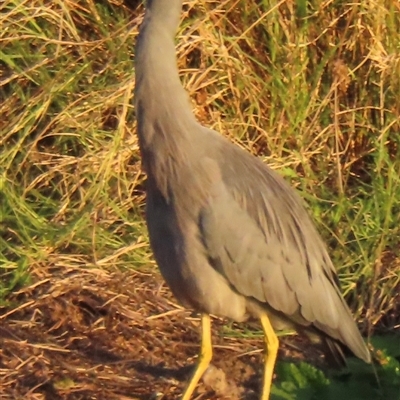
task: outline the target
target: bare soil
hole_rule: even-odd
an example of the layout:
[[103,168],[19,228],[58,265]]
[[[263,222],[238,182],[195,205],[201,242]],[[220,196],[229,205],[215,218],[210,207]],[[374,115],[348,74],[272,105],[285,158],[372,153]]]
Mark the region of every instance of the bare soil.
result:
[[[111,272],[95,269],[76,269],[57,271],[38,277],[36,283],[16,293],[12,300],[16,306],[0,309],[0,399],[44,399],[48,400],[69,399],[158,399],[170,400],[179,398],[196,360],[199,344],[199,318],[177,305],[157,272],[146,273],[132,272]],[[211,366],[198,386],[194,399],[257,399],[261,382],[263,341],[261,335],[243,335],[244,331],[258,332],[258,325],[233,325],[240,337],[232,337],[235,329],[224,329],[225,321],[215,318],[213,322],[214,357]],[[298,349],[307,347],[301,337],[286,337],[282,340],[279,358],[303,358],[303,353]],[[312,348],[305,355],[316,363],[323,363],[322,356]]]

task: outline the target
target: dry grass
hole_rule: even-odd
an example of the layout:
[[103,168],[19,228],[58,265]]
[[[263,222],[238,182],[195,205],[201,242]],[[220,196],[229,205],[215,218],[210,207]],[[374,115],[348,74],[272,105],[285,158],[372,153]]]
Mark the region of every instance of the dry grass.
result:
[[[158,398],[156,393],[163,393],[163,399],[177,399],[181,393],[198,350],[199,332],[199,320],[177,306],[162,283],[160,276],[149,273],[133,273],[109,272],[99,269],[70,268],[66,271],[54,267],[34,284],[14,293],[11,299],[19,305],[1,316],[0,380],[2,389],[2,399],[136,399]],[[230,390],[231,398],[255,399],[260,384],[262,360],[262,338],[222,338],[222,321],[214,320],[214,361],[220,379],[226,379],[223,371],[229,372],[228,384],[224,391]],[[301,339],[292,339],[281,347],[281,355],[302,358],[296,347],[303,347]],[[200,387],[198,393],[205,399],[220,398],[212,391],[219,387],[209,376]],[[312,352],[307,355],[321,364],[319,353]]]
[[[43,352],[67,355],[73,360],[75,348],[50,336],[58,323],[66,331],[88,318],[85,333],[77,332],[78,339],[96,330],[113,329],[127,302],[135,300],[135,287],[122,296],[114,283],[101,286],[120,270],[127,285],[143,267],[153,264],[142,216],[144,200],[143,183],[135,129],[135,112],[132,106],[134,44],[143,13],[142,5],[132,0],[129,8],[120,1],[4,0],[2,4],[0,39],[0,208],[0,300],[10,337],[4,339],[16,355],[3,376],[7,391],[12,387],[14,367],[27,374],[37,367],[40,376],[27,378],[33,399],[35,383],[63,381],[66,368],[48,362]],[[186,1],[182,24],[177,37],[178,62],[183,82],[193,100],[194,111],[201,122],[219,131],[278,170],[302,192],[328,245],[342,281],[343,290],[365,333],[400,330],[400,223],[400,151],[399,147],[400,79],[400,7],[391,0],[348,3],[325,1],[310,2],[285,0],[272,4],[250,0]],[[52,349],[26,345],[28,357],[19,356],[19,346],[23,346],[23,332],[30,329],[38,335],[34,342]],[[123,383],[130,371],[105,370],[104,381],[120,375]],[[99,365],[89,359],[81,372],[87,374]],[[152,300],[159,313],[166,303],[158,296]],[[107,318],[99,313],[112,298],[115,307],[107,306]],[[135,329],[135,322],[126,322],[127,330]],[[139,307],[134,317],[145,318]],[[50,344],[38,336],[45,332]],[[35,296],[29,301],[30,289]]]

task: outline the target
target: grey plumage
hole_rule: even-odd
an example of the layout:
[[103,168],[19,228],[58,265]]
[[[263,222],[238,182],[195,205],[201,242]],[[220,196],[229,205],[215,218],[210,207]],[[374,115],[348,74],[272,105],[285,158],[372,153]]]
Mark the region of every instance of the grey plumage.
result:
[[345,345],[358,357],[369,362],[370,354],[340,293],[336,273],[324,244],[295,191],[276,173],[267,166],[217,133],[200,125],[192,113],[188,97],[180,82],[176,61],[174,39],[183,0],[148,0],[145,17],[136,46],[136,79],[135,98],[139,142],[144,168],[147,174],[147,197],[146,218],[154,256],[163,276],[177,299],[185,306],[206,314],[214,314],[242,321],[250,316],[259,317],[266,313],[276,329],[291,326],[315,333],[339,345]]

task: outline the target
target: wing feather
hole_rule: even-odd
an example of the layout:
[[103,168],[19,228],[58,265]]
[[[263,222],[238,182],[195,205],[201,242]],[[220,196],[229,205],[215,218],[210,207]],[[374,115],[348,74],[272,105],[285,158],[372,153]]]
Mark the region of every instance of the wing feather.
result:
[[226,154],[227,148],[223,147],[225,154],[219,156],[216,160],[235,160],[234,163],[219,162],[220,176],[214,183],[207,203],[200,212],[199,221],[200,233],[212,264],[231,284],[242,295],[254,298],[287,316],[301,315],[304,325],[312,325],[319,330],[349,346],[360,357],[368,360],[368,353],[349,310],[340,293],[337,276],[324,244],[306,211],[299,196],[280,176],[250,155],[232,145],[229,150],[234,154]]

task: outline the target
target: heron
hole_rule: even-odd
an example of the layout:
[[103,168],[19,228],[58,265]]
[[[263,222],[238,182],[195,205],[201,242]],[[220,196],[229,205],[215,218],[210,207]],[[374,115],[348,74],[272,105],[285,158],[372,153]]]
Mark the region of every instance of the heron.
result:
[[143,168],[147,176],[146,187],[146,221],[152,253],[163,277],[176,299],[185,307],[201,314],[201,344],[196,366],[182,397],[183,400],[189,400],[212,358],[211,327],[210,314],[240,322],[253,318],[259,319],[263,331],[265,351],[261,400],[269,400],[279,343],[276,331],[290,328],[320,338],[336,355],[343,356],[342,350],[348,348],[355,356],[370,363],[370,352],[341,293],[337,275],[326,246],[306,210],[299,194],[279,175],[258,158],[236,145],[220,134],[201,125],[194,116],[188,95],[180,80],[175,48],[175,37],[179,24],[183,0],[147,0],[144,17],[137,40],[135,52],[135,105],[139,146]]

